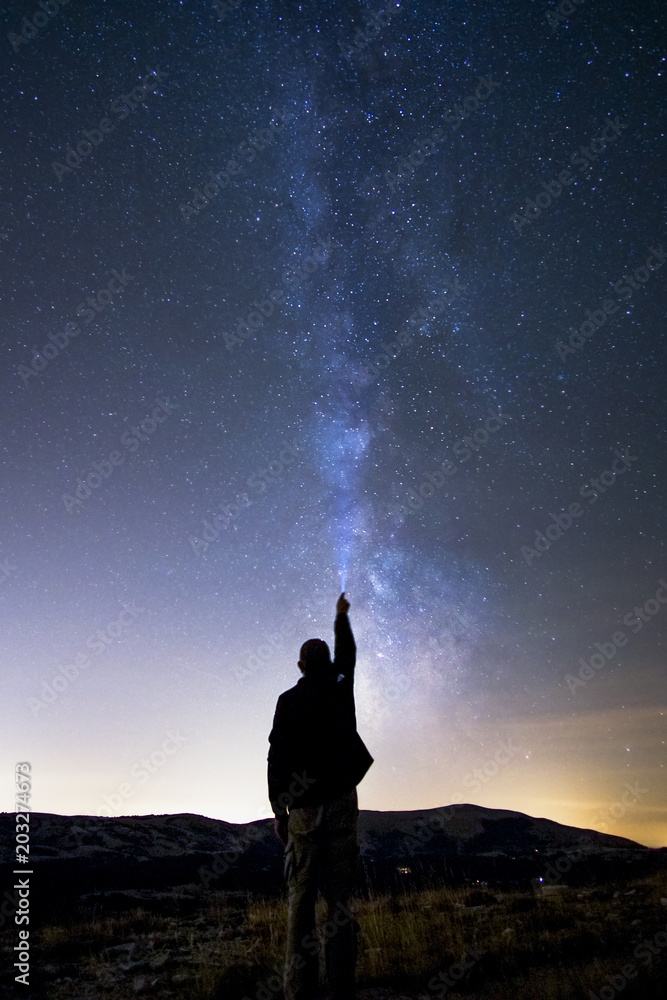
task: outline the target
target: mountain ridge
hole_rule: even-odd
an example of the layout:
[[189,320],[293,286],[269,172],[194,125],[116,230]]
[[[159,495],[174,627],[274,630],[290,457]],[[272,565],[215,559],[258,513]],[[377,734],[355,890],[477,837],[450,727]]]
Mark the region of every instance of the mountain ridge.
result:
[[[620,836],[572,826],[514,811],[459,803],[448,806],[398,811],[360,810],[358,824],[358,886],[376,890],[450,882],[478,881],[523,884],[542,878],[549,865],[558,860],[570,878],[599,878],[604,870],[614,875],[618,868],[637,870],[662,866],[667,856],[667,848],[651,848]],[[191,813],[134,815],[111,817],[32,812],[30,823],[30,862],[39,872],[41,883],[60,893],[65,882],[82,892],[103,889],[153,889],[189,885],[273,895],[283,891],[283,848],[275,835],[272,817],[239,824]],[[3,859],[12,855],[14,844],[14,813],[0,813],[0,847]],[[11,864],[2,865],[8,877]]]

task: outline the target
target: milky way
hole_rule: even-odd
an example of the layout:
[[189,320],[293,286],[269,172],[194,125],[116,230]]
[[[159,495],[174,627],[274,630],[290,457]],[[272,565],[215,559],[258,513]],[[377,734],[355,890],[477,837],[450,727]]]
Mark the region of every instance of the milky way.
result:
[[[361,808],[398,809],[444,805],[455,797],[593,827],[630,779],[641,779],[649,791],[610,832],[664,844],[664,559],[664,149],[664,11],[659,3],[613,5],[475,4],[268,3],[136,5],[65,4],[46,22],[22,3],[4,10],[2,197],[3,459],[1,578],[8,711],[6,754],[33,762],[35,808],[59,813],[196,812],[238,821],[269,815],[265,754],[276,698],[298,680],[298,649],[317,635],[331,644],[336,597],[346,589],[358,651],[356,694],[359,729],[376,762],[360,788]],[[177,753],[141,787],[127,775],[177,727],[185,735]],[[492,779],[482,770],[509,738],[516,750]]]

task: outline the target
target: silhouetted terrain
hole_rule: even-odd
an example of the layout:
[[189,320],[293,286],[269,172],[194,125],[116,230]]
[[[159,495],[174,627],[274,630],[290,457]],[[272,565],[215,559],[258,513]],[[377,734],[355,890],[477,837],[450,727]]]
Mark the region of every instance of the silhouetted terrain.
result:
[[[116,893],[143,893],[146,906],[151,892],[161,895],[184,885],[273,896],[283,893],[282,849],[269,819],[238,825],[193,814],[135,816],[112,818],[33,813],[30,822],[30,852],[35,900],[48,911],[66,907],[73,897],[94,893],[110,907],[121,903]],[[605,878],[649,874],[665,864],[666,850],[648,848],[621,837],[571,827],[511,811],[462,804],[439,809],[392,812],[360,810],[359,824],[358,894],[402,891],[436,885],[461,885],[479,880],[500,886],[527,887],[532,879],[567,875],[568,885]],[[12,856],[15,814],[1,813],[0,840],[3,860]],[[0,866],[3,886],[12,886],[11,863]]]
[[[361,811],[359,822],[360,853],[354,908],[359,927],[358,1000],[393,1000],[442,995],[448,969],[469,969],[451,996],[482,1000],[578,1000],[620,981],[621,967],[636,969],[637,979],[623,983],[625,1000],[663,997],[663,938],[667,917],[667,850],[646,848],[627,839],[566,826],[514,812],[462,804],[447,808],[404,812]],[[279,1000],[286,913],[281,848],[269,819],[238,825],[191,814],[103,818],[33,813],[30,819],[30,912],[31,978],[20,994],[28,1000],[62,1000],[90,998],[179,997],[208,1000]],[[5,907],[0,916],[0,943],[7,960],[18,938],[12,912],[13,863],[2,864]],[[0,813],[0,840],[3,860],[13,854],[14,814]],[[11,958],[0,973],[0,998],[18,995]],[[320,934],[326,918],[322,899],[317,903]]]

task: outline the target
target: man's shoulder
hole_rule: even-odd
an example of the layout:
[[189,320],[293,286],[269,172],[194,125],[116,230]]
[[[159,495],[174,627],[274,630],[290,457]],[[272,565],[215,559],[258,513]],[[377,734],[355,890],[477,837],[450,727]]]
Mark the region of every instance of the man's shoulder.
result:
[[[277,702],[282,706],[287,706],[289,705],[320,698],[323,692],[327,691],[336,686],[337,679],[333,674],[327,683],[317,683],[302,676],[294,686],[282,692]],[[338,679],[344,675],[339,674]]]
[[299,696],[299,684],[302,682],[300,681],[292,687],[284,691],[279,695],[278,702],[280,704],[286,704],[293,700]]

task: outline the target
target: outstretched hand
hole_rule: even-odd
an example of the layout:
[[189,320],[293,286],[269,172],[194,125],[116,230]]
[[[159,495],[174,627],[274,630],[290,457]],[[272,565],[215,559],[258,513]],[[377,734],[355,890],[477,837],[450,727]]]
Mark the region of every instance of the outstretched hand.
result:
[[342,592],[337,602],[336,609],[337,613],[345,613],[349,610],[350,606],[350,602],[345,598],[345,592]]

